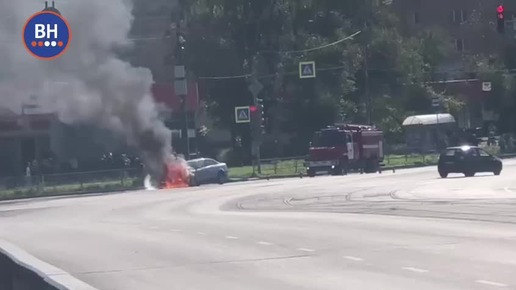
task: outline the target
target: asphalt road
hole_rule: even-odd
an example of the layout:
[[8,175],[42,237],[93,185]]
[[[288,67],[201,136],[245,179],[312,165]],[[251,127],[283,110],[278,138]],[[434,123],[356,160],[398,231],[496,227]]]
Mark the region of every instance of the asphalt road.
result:
[[482,175],[471,178],[456,176],[446,179],[437,178],[436,168],[423,168],[372,175],[357,175],[248,182],[164,191],[147,191],[82,197],[56,198],[0,203],[0,238],[16,244],[38,258],[69,272],[74,276],[102,290],[207,289],[282,289],[397,289],[441,289],[516,289],[516,200],[516,161],[505,161],[502,176]]

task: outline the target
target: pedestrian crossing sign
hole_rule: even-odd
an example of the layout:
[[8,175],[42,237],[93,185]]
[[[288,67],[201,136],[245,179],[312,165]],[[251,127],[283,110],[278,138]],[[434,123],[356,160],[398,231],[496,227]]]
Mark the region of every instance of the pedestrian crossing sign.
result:
[[248,106],[242,106],[240,107],[235,107],[235,122],[238,123],[250,123],[250,107]]
[[306,78],[315,78],[316,76],[316,70],[315,61],[308,61],[304,62],[300,62],[299,65],[299,78],[303,79]]

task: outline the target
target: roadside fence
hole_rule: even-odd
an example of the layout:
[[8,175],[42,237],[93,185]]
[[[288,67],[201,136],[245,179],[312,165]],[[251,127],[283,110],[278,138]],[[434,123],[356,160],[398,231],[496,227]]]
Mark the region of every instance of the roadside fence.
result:
[[143,175],[140,170],[134,169],[122,169],[118,170],[110,170],[87,172],[79,172],[56,174],[37,175],[33,176],[8,177],[0,178],[0,199],[7,199],[16,198],[79,193],[98,192],[104,192],[140,188],[143,184]]

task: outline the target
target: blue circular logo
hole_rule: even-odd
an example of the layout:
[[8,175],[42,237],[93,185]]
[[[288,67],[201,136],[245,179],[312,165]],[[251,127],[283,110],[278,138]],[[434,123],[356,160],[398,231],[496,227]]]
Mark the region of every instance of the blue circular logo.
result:
[[24,44],[30,54],[39,59],[49,60],[54,59],[62,55],[68,47],[72,37],[71,30],[66,20],[60,15],[54,12],[46,11],[42,11],[31,16],[26,23],[23,32],[23,36]]

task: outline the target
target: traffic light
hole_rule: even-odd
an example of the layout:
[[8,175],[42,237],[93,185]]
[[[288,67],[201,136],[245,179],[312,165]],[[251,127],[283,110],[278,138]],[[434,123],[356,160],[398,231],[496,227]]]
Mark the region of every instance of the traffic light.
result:
[[176,33],[176,41],[175,54],[175,58],[177,63],[183,63],[184,61],[185,52],[186,46],[186,39],[183,33],[177,28]]
[[265,132],[265,119],[264,108],[263,99],[256,99],[257,106],[259,115],[259,119],[260,129],[263,135]]
[[500,33],[504,33],[505,29],[505,16],[504,14],[505,10],[503,5],[499,5],[497,8],[497,31]]

